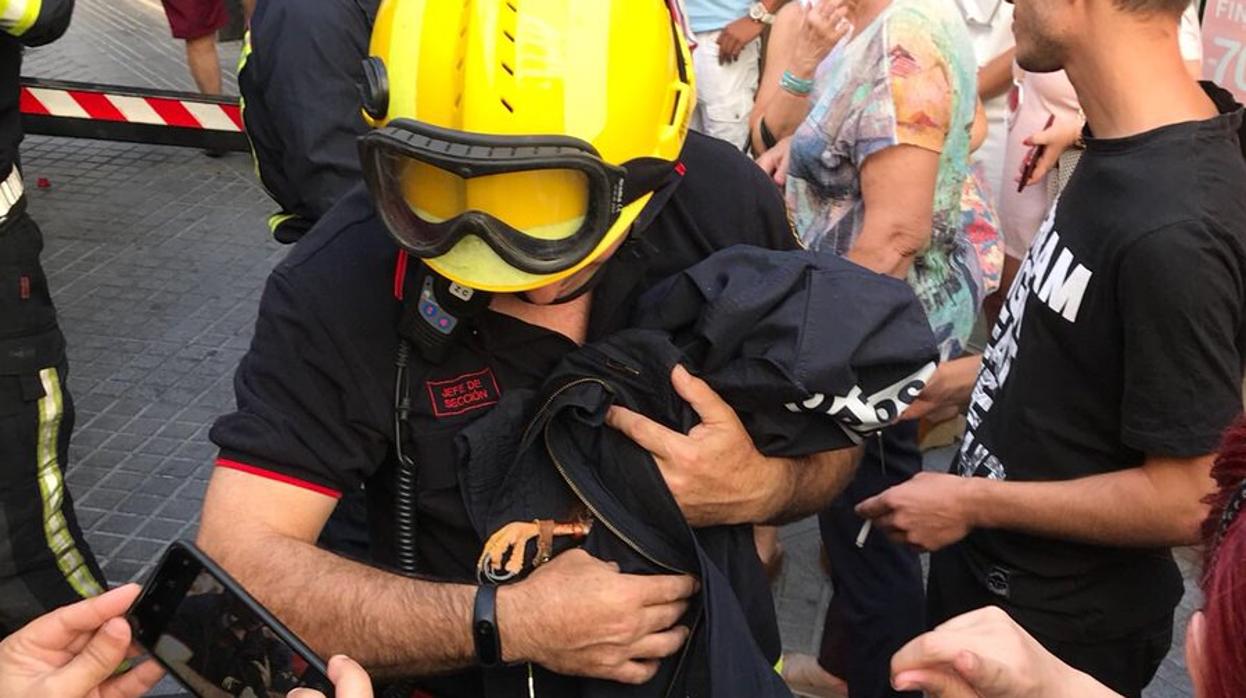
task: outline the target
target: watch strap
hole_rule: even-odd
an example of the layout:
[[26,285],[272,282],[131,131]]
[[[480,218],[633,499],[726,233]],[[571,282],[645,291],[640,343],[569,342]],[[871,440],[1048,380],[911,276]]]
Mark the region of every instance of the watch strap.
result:
[[766,25],[771,25],[775,18],[775,14],[770,11],[763,2],[758,1],[749,6],[748,17],[753,20]]
[[480,665],[485,668],[494,668],[503,665],[501,643],[496,618],[496,602],[497,586],[484,584],[477,588],[474,605],[472,629],[476,657]]

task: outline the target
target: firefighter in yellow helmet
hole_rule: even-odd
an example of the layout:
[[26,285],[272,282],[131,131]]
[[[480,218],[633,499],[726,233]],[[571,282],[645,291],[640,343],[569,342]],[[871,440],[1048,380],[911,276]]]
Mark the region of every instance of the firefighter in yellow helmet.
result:
[[[384,0],[378,13],[362,94],[365,112],[375,128],[359,142],[365,183],[328,212],[272,273],[262,300],[252,344],[235,379],[237,409],[217,421],[210,435],[221,451],[204,503],[199,542],[319,652],[347,654],[388,677],[418,677],[421,690],[439,698],[517,694],[566,695],[566,674],[643,684],[680,650],[689,631],[680,623],[696,584],[683,576],[630,576],[578,549],[557,556],[521,581],[498,588],[474,584],[482,540],[469,519],[459,478],[455,436],[514,391],[534,388],[576,346],[628,327],[634,300],[648,287],[735,243],[786,249],[796,246],[780,196],[763,172],[731,145],[686,130],[694,99],[689,56],[674,8],[661,0]],[[654,452],[681,507],[695,525],[764,521],[816,509],[849,466],[848,457],[803,468],[758,454],[730,407],[687,372],[675,371],[674,387],[706,416],[693,435],[679,434],[635,414],[613,413],[610,421]],[[372,566],[340,559],[312,545],[340,495],[362,488],[368,499]]]
[[[559,282],[591,264],[622,239],[656,190],[670,177],[683,145],[695,100],[687,46],[677,38],[662,2],[564,2],[515,3],[391,2],[380,7],[372,39],[367,112],[376,130],[362,139],[361,152],[365,177],[382,217],[397,242],[442,276],[469,287],[494,292],[526,291]],[[447,42],[441,37],[463,31],[461,42]]]

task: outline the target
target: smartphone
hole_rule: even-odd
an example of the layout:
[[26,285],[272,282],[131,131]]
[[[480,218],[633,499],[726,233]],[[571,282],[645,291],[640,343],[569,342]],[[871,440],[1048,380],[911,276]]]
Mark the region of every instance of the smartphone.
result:
[[315,688],[332,698],[333,690],[325,663],[193,543],[180,541],[172,543],[127,615],[135,640],[195,695],[201,698],[282,698],[295,687]]

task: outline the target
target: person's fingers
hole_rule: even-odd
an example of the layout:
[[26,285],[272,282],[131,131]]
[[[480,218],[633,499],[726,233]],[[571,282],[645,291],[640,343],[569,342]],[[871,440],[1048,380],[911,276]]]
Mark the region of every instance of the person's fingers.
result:
[[979,634],[944,628],[946,624],[933,631],[925,633],[910,641],[893,655],[890,663],[892,676],[897,676],[907,671],[940,667],[951,668],[954,661]]
[[837,40],[847,33],[847,29],[852,26],[848,19],[848,8],[840,5],[833,11],[828,20],[829,27],[833,36]]
[[921,418],[932,412],[935,406],[934,402],[919,397],[908,407],[900,414],[900,420],[905,421],[909,421]]
[[329,678],[333,681],[337,698],[372,698],[371,681],[366,671],[357,662],[343,655],[336,655],[329,660],[328,671]]
[[617,405],[611,407],[606,416],[606,424],[621,432],[659,459],[666,459],[669,454],[668,442],[673,438],[687,438],[683,434],[673,431],[641,414]]
[[693,577],[685,575],[629,575],[640,588],[642,604],[646,606],[670,604],[684,600],[692,596],[697,590],[698,586],[696,581]]
[[1057,130],[1054,126],[1036,132],[1032,134],[1026,139],[1025,144],[1031,146],[1048,145],[1056,141],[1057,137]]
[[88,643],[66,664],[48,678],[48,684],[57,688],[56,695],[74,696],[84,695],[106,681],[118,668],[124,660],[131,638],[131,630],[124,618],[114,617],[104,622],[95,632]]
[[728,31],[722,31],[717,39],[718,49],[718,61],[720,65],[725,65],[733,61],[732,52],[733,38]]
[[755,159],[755,163],[768,175],[773,175],[775,168],[775,157],[773,154],[773,148],[763,153]]
[[110,619],[123,615],[142,590],[137,584],[127,584],[97,596],[63,607],[36,619],[26,626],[25,631],[38,646],[53,649],[67,649],[81,634],[93,632]]
[[976,698],[977,692],[955,673],[946,669],[930,668],[903,672],[894,676],[892,680],[893,688],[899,691],[923,691],[932,698]]
[[1062,151],[1055,147],[1046,147],[1039,158],[1035,166],[1029,181],[1027,184],[1032,184],[1042,180],[1054,168],[1058,161]]
[[642,609],[641,626],[643,633],[654,633],[667,630],[674,626],[686,613],[689,605],[687,601],[680,601],[666,604],[647,606]]
[[950,619],[936,627],[935,631],[965,631],[972,628],[976,629],[984,627],[1003,624],[1010,625],[1014,624],[1010,616],[1002,609],[997,606],[986,606],[981,608],[961,614]]
[[720,63],[731,63],[735,61],[738,56],[741,46],[740,42],[731,32],[725,31],[720,36],[718,41],[719,47],[719,55]]
[[100,686],[99,698],[136,698],[144,695],[159,682],[166,672],[155,660],[148,660],[118,676],[112,678]]
[[866,519],[877,519],[891,513],[894,509],[889,500],[886,496],[888,492],[884,492],[862,501],[854,508],[854,512],[859,516]]
[[673,655],[683,646],[689,635],[689,629],[683,625],[673,627],[666,631],[648,635],[632,645],[629,652],[633,659],[661,659]]
[[646,683],[656,675],[660,663],[654,660],[647,661],[629,661],[617,669],[610,678],[621,683],[638,685]]
[[777,186],[784,188],[788,174],[787,159],[784,158],[779,161],[779,165],[777,166],[773,176],[773,179]]
[[681,365],[676,365],[671,374],[671,382],[677,393],[690,405],[700,418],[703,424],[711,424],[735,421],[738,419],[730,405],[718,395],[708,383],[690,373]]
[[322,692],[307,688],[297,688],[292,690],[288,693],[286,698],[326,698]]

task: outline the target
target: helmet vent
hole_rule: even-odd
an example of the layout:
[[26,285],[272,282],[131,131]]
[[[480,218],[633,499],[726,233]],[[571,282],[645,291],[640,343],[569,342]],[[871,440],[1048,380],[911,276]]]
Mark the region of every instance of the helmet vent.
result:
[[514,71],[512,67],[503,61],[501,64],[502,69],[509,75],[514,76]]
[[509,112],[514,113],[514,108],[505,98],[501,98],[500,101],[501,103]]
[[503,30],[503,34],[511,43],[515,43],[515,38],[513,34],[508,30]]
[[668,121],[668,125],[674,126],[680,111],[681,102],[683,98],[683,91],[675,91],[671,113]]

